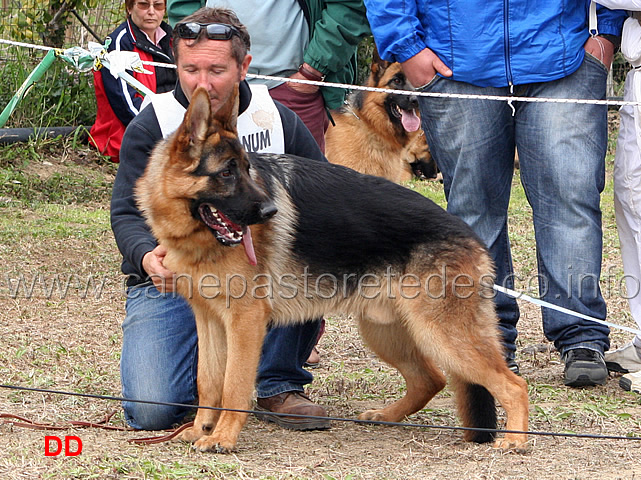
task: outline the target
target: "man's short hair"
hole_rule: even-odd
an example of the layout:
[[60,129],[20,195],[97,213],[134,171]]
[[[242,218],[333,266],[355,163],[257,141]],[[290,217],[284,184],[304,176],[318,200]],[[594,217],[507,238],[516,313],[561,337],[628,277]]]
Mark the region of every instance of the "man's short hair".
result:
[[[251,45],[249,33],[233,11],[229,9],[217,7],[213,8],[204,7],[181,20],[179,23],[186,23],[193,22],[203,24],[219,23],[231,25],[237,29],[240,35],[232,35],[230,40],[232,44],[232,57],[237,61],[238,65],[242,64]],[[174,27],[173,34],[173,51],[176,62],[178,61],[178,44],[185,40],[178,35],[178,29]],[[197,38],[186,44],[189,47],[195,45],[204,40],[208,40],[207,36],[202,30]]]

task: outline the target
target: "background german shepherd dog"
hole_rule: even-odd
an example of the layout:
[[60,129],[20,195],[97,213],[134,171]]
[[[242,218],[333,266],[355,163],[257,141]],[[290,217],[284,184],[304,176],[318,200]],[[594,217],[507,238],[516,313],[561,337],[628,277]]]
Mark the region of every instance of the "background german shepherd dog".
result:
[[[384,177],[397,183],[410,180],[415,176],[422,178],[436,178],[438,171],[436,165],[429,152],[425,137],[420,127],[420,119],[418,115],[418,101],[416,96],[356,90],[348,98],[347,104],[340,109],[331,113],[335,124],[330,126],[326,134],[326,156],[330,162],[346,166],[362,173]],[[370,75],[365,86],[398,90],[413,90],[399,64],[383,61],[374,50]]]
[[[495,397],[507,412],[507,430],[526,431],[528,424],[528,399],[525,381],[511,372],[504,362],[492,297],[493,266],[487,251],[467,225],[418,193],[380,178],[361,174],[341,166],[301,159],[287,155],[263,154],[248,156],[240,145],[235,128],[237,107],[231,100],[212,116],[208,93],[199,88],[178,131],[154,150],[147,169],[135,188],[138,202],[157,240],[168,248],[164,266],[182,276],[175,287],[188,299],[195,313],[198,333],[198,390],[200,405],[245,410],[250,406],[262,344],[268,324],[291,324],[334,312],[351,313],[359,324],[363,339],[381,358],[399,370],[408,384],[405,396],[387,407],[362,413],[360,419],[379,421],[399,421],[422,408],[446,383],[441,367],[448,373],[456,389],[459,414],[465,427],[496,428]],[[248,414],[200,408],[193,425],[181,435],[201,450],[232,451]],[[528,437],[523,433],[509,433],[494,443],[499,449],[524,448]],[[464,439],[479,442],[493,441],[493,432],[466,430]]]

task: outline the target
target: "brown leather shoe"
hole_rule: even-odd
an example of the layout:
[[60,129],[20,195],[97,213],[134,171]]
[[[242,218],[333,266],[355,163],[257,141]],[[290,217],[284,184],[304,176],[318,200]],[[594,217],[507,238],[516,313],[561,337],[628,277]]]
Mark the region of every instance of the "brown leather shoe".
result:
[[312,351],[303,366],[305,367],[314,369],[319,367],[321,358],[320,359],[320,354],[317,348],[313,347]]
[[325,418],[317,418],[327,416],[326,410],[322,407],[313,403],[304,393],[297,391],[292,391],[265,398],[258,398],[256,410],[259,412],[267,412],[287,414],[304,415],[304,417],[295,417],[255,413],[256,417],[263,421],[273,422],[283,428],[295,430],[321,430],[330,428],[330,421]]

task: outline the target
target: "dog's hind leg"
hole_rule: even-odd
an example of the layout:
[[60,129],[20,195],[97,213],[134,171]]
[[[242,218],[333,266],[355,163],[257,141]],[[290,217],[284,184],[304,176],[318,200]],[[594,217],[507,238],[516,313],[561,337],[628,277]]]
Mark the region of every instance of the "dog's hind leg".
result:
[[405,379],[407,387],[406,395],[385,408],[366,411],[360,415],[358,419],[365,420],[397,422],[422,409],[437,393],[443,389],[446,383],[445,377],[432,361],[421,353],[403,325],[398,323],[390,324],[380,324],[362,320],[359,324],[362,337],[371,349],[384,361],[397,369]]
[[[527,434],[518,432],[527,432],[528,426],[528,402],[526,382],[507,368],[502,368],[483,360],[483,355],[475,358],[475,368],[484,371],[484,379],[463,377],[453,373],[453,379],[457,393],[457,401],[459,413],[465,426],[470,427],[491,429],[496,428],[496,414],[494,402],[495,397],[506,412],[507,418],[506,429],[516,433],[506,433],[504,437],[497,439],[494,446],[499,449],[522,451],[526,450]],[[467,441],[484,442],[492,441],[495,435],[491,432],[475,431],[470,430],[465,433],[464,437]]]
[[[509,370],[503,357],[493,305],[489,303],[466,309],[463,304],[466,300],[456,300],[448,307],[448,317],[442,316],[438,322],[424,316],[421,322],[411,322],[414,327],[413,332],[419,343],[452,377],[457,388],[457,402],[464,427],[495,429],[496,415],[493,397],[502,405],[507,415],[506,429],[521,432],[526,432],[528,425],[528,398],[526,382]],[[496,448],[523,450],[527,441],[527,433],[506,433],[504,438],[496,440]],[[492,441],[493,435],[486,432],[468,431],[465,435],[466,440],[481,442]]]

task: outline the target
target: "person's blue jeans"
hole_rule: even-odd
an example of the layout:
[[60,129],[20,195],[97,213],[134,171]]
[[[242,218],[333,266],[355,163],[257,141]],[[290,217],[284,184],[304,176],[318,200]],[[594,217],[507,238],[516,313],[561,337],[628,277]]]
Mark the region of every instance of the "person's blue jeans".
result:
[[[122,325],[123,339],[121,358],[122,397],[129,399],[186,404],[197,404],[197,337],[195,320],[192,310],[186,301],[176,294],[162,294],[151,284],[129,288],[126,304],[126,316]],[[258,397],[267,397],[288,391],[303,391],[305,385],[311,383],[313,376],[302,367],[315,345],[321,321],[312,321],[288,327],[271,328],[267,333],[259,366],[256,389]],[[124,401],[123,406],[127,422],[131,427],[146,430],[166,429],[181,421],[188,411],[188,407],[166,406]]]
[[[599,319],[606,318],[606,306],[599,287],[602,252],[600,196],[604,186],[607,139],[607,106],[594,104],[512,102],[514,109],[505,101],[431,97],[419,97],[422,122],[431,152],[442,173],[449,211],[466,221],[486,244],[496,264],[496,283],[509,288],[514,287],[514,274],[508,234],[508,210],[516,147],[519,157],[522,183],[533,213],[540,295],[544,300]],[[514,87],[514,97],[604,99],[607,74],[605,66],[587,54],[580,69],[563,79]],[[543,307],[542,315],[544,334],[562,352],[573,348],[584,347],[603,352],[609,348],[609,328]],[[519,312],[515,299],[498,293],[495,299],[506,350],[514,353]],[[509,88],[484,88],[437,76],[422,91],[444,93],[509,96]]]

